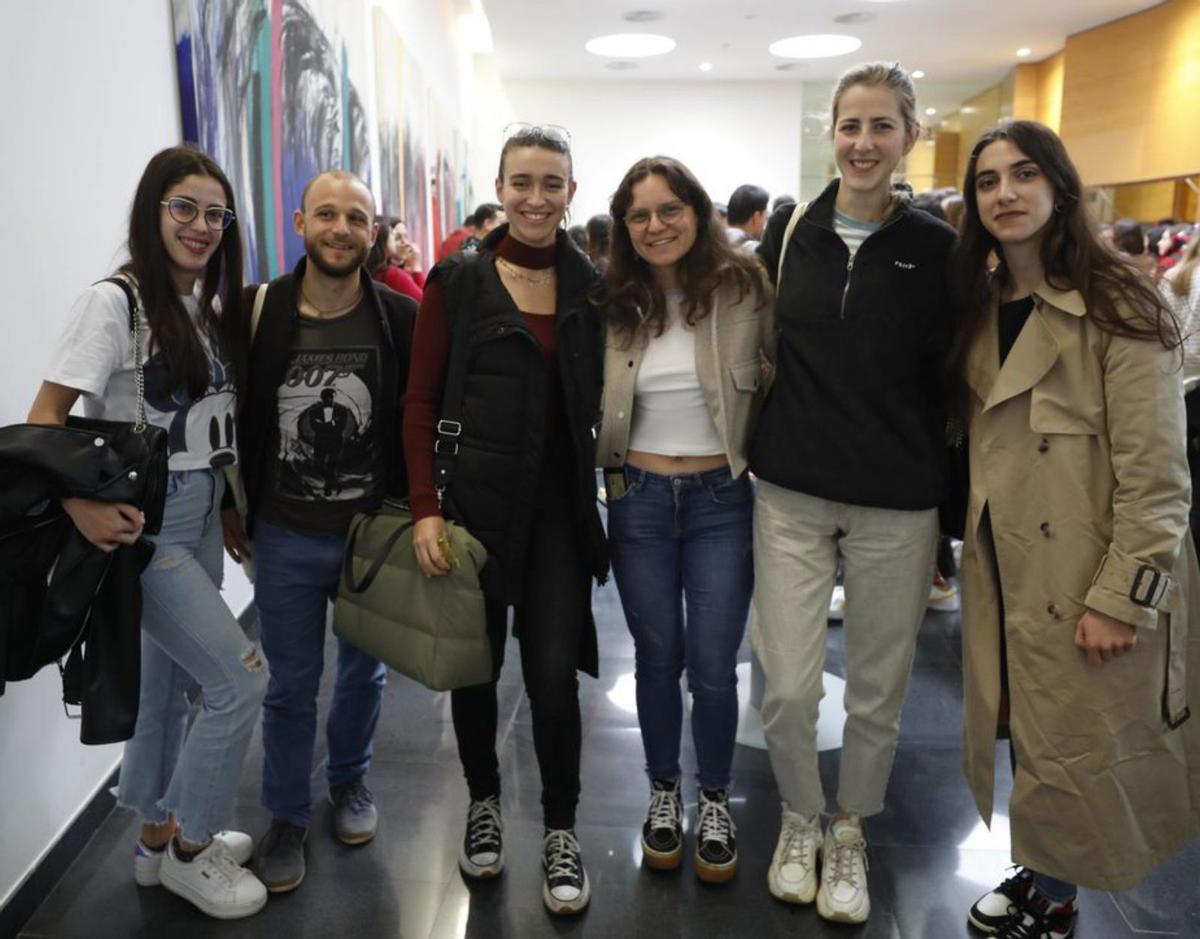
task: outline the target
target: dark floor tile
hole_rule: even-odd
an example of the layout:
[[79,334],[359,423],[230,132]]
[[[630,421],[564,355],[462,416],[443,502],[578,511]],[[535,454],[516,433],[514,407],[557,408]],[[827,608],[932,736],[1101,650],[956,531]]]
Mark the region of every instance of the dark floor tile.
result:
[[1195,841],[1181,853],[1151,873],[1141,884],[1130,890],[1112,894],[1112,899],[1126,920],[1134,929],[1148,933],[1172,934],[1189,937],[1200,937],[1200,841]]

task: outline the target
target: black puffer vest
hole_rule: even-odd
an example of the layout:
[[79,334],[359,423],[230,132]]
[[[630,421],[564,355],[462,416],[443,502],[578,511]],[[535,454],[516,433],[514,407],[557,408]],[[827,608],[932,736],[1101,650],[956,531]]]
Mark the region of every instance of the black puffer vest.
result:
[[[498,277],[493,249],[508,231],[504,224],[487,235],[475,257],[458,253],[438,264],[429,277],[443,281],[447,319],[453,336],[458,315],[469,315],[467,374],[462,412],[462,434],[450,484],[444,496],[447,514],[462,521],[498,563],[505,603],[518,602],[544,451],[548,376],[543,350]],[[607,544],[596,505],[593,430],[599,415],[603,354],[600,314],[587,298],[596,277],[593,266],[562,231],[557,240],[556,332],[558,365],[564,392],[567,440],[549,442],[569,449],[572,473],[574,519],[592,575],[603,582],[608,570]],[[476,277],[470,310],[463,307],[470,293],[464,280]]]

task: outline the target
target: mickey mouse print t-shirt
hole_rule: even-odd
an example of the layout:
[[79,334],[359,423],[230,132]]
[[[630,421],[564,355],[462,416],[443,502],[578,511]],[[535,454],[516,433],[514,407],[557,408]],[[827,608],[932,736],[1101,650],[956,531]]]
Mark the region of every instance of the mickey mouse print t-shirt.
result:
[[[136,386],[128,303],[125,293],[115,284],[102,282],[88,288],[75,303],[45,380],[81,391],[84,417],[133,422],[136,418]],[[235,423],[235,390],[231,373],[207,336],[200,332],[209,360],[209,386],[201,397],[193,399],[186,388],[168,394],[164,389],[166,369],[161,352],[153,348],[148,324],[139,302],[147,420],[168,432],[169,470],[176,471],[217,468],[236,462]],[[179,298],[195,324],[200,306],[195,295]]]
[[382,330],[365,299],[347,314],[326,318],[298,315],[294,343],[278,394],[278,421],[271,426],[263,493],[258,518],[295,531],[344,536],[355,513],[376,507],[385,483],[375,418],[382,379],[380,357]]

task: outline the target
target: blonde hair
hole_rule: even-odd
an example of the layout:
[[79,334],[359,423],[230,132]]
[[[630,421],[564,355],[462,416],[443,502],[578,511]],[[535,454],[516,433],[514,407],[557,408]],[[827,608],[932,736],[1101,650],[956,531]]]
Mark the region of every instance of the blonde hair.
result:
[[921,125],[916,115],[916,100],[915,87],[909,73],[896,62],[872,62],[854,66],[842,74],[834,88],[831,107],[832,113],[831,132],[837,121],[839,102],[844,93],[852,87],[861,85],[870,87],[883,86],[892,91],[895,95],[907,133],[911,134],[920,130]]
[[1192,232],[1190,243],[1185,250],[1178,265],[1169,273],[1167,280],[1176,295],[1182,297],[1189,297],[1191,290],[1192,282],[1196,274],[1196,270],[1200,263],[1200,227],[1195,227]]

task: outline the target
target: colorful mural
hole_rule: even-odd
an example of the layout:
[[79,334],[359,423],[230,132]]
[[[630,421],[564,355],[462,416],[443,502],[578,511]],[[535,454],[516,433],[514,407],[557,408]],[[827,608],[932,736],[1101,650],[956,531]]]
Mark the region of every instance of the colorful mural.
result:
[[[466,143],[424,82],[421,71],[384,9],[342,0],[173,0],[174,19],[184,139],[200,146],[222,165],[233,184],[246,245],[247,281],[267,280],[291,269],[305,249],[290,220],[307,181],[318,172],[333,168],[350,169],[375,189],[381,213],[400,215],[407,224],[409,236],[430,259],[435,246],[470,209]],[[372,180],[372,164],[378,167],[378,180]],[[368,104],[369,86],[373,80],[373,100]],[[373,51],[374,75],[367,67]]]

